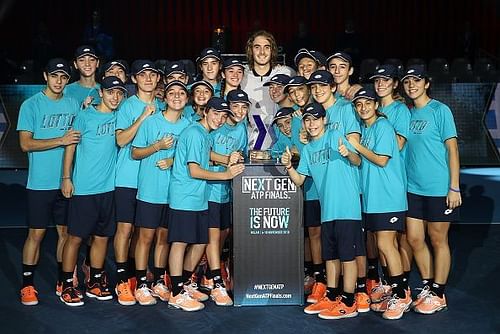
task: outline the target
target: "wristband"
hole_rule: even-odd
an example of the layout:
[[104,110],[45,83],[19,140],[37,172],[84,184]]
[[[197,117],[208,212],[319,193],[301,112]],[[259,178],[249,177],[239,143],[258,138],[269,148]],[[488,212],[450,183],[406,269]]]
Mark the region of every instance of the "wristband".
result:
[[65,176],[61,177],[62,180],[67,179],[71,179],[71,177],[70,176],[64,177]]
[[152,145],[155,151],[158,152],[159,151],[156,147],[156,143],[155,143]]
[[289,170],[294,166],[290,165],[289,167],[285,167],[287,171],[288,170]]
[[448,189],[453,192],[460,193],[460,189],[455,189],[451,187]]

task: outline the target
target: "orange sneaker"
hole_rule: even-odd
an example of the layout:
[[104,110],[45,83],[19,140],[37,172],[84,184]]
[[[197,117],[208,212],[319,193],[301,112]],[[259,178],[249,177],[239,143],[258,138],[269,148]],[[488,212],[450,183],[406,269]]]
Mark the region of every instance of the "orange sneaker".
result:
[[330,300],[326,295],[325,297],[321,299],[316,303],[310,305],[305,308],[304,311],[307,314],[318,314],[323,311],[326,310],[333,308],[339,301],[341,297],[337,297],[334,301]]
[[78,296],[77,290],[73,287],[69,287],[65,289],[62,292],[61,296],[59,297],[62,302],[69,306],[80,306],[84,305],[84,302],[82,298]]
[[317,282],[313,285],[311,294],[307,297],[307,302],[310,303],[316,303],[327,295],[326,294],[327,287],[324,283],[318,282]]
[[310,294],[314,285],[316,282],[314,277],[307,275],[304,278],[304,294]]
[[188,293],[190,297],[200,302],[202,302],[208,300],[208,295],[205,294],[199,291],[197,284],[193,282],[189,283],[191,284],[186,284],[183,286],[184,290]]
[[324,310],[318,314],[318,317],[322,319],[338,319],[356,317],[358,314],[356,302],[354,302],[352,306],[348,307],[341,299],[335,304],[335,306],[327,310]]
[[119,304],[126,306],[134,305],[136,304],[136,300],[133,294],[129,284],[128,282],[122,282],[118,284],[117,284],[115,288],[115,293],[116,293]]
[[421,290],[419,294],[418,294],[416,298],[412,303],[412,308],[414,308],[424,301],[427,296],[430,292],[430,288],[429,286],[425,286],[421,289],[416,288],[418,289],[416,290]]
[[370,309],[375,312],[384,312],[387,310],[388,304],[391,299],[390,297],[384,297],[384,299],[382,301],[375,303],[372,302],[370,305]]
[[357,311],[362,313],[369,312],[370,310],[370,298],[367,293],[361,292],[359,292],[355,294],[355,304],[357,304]]
[[368,292],[368,293],[379,284],[381,284],[382,283],[375,281],[377,280],[367,278],[366,281],[366,288]]
[[[63,288],[63,286],[62,282],[56,282],[56,296],[61,296]],[[74,287],[77,294],[80,298],[83,298],[83,294],[82,293],[78,288],[78,286],[73,283],[73,287]]]
[[370,294],[370,298],[372,303],[378,303],[382,301],[387,297],[391,297],[392,289],[390,285],[385,285],[380,282],[373,288],[369,290]]
[[108,285],[101,282],[98,282],[91,285],[90,286],[90,281],[86,286],[86,296],[90,298],[94,298],[101,301],[111,300],[113,297]]
[[447,310],[447,304],[445,295],[441,298],[431,291],[425,298],[421,303],[414,307],[414,311],[418,313],[425,314],[433,314],[437,312]]
[[211,299],[215,302],[216,305],[221,306],[230,306],[234,305],[232,300],[227,293],[225,287],[219,284],[216,284],[215,287],[211,291],[210,295]]
[[200,287],[207,290],[211,290],[214,289],[214,283],[213,279],[207,279],[206,276],[203,276],[200,283]]
[[382,316],[385,319],[392,320],[396,320],[401,318],[405,312],[408,312],[412,303],[411,295],[407,289],[405,292],[405,298],[399,298],[395,293],[387,303],[387,308],[384,312]]
[[182,290],[180,293],[175,296],[172,293],[168,301],[168,305],[185,311],[196,311],[200,310],[204,308],[204,305],[198,301],[191,298],[187,291]]
[[162,282],[158,282],[158,283],[152,285],[152,294],[153,296],[158,298],[162,301],[164,302],[168,302],[170,297],[170,292],[167,286]]
[[38,304],[38,296],[37,298],[38,293],[33,286],[30,285],[25,287],[21,289],[20,293],[21,297],[21,303],[24,305],[29,306],[33,306]]
[[156,299],[153,297],[151,289],[150,290],[146,284],[142,284],[136,291],[135,289],[135,296],[136,300],[139,304],[143,306],[154,305],[157,303]]

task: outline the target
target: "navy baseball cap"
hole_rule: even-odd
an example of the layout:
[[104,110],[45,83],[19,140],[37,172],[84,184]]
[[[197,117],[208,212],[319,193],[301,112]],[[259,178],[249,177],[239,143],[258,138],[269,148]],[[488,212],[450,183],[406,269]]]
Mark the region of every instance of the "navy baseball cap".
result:
[[182,82],[178,80],[174,80],[165,85],[164,89],[166,93],[171,87],[176,86],[180,86],[189,96],[189,91],[186,85]]
[[393,65],[389,64],[385,64],[378,67],[375,72],[369,79],[382,78],[389,79],[398,77],[398,73],[397,68]]
[[100,87],[104,90],[119,89],[127,93],[127,90],[124,83],[117,77],[115,76],[109,76],[104,78],[101,82]]
[[282,85],[284,86],[290,81],[291,77],[285,74],[277,74],[273,76],[268,80],[268,81],[263,84],[263,86],[269,86],[274,83],[275,84]]
[[230,109],[228,102],[224,99],[219,97],[212,97],[208,102],[206,106],[206,110],[213,109],[218,112],[227,112],[229,115],[234,116],[234,115]]
[[312,116],[317,119],[323,117],[325,117],[326,113],[324,107],[320,104],[316,102],[315,102],[307,104],[304,108],[303,111],[302,119],[303,119],[307,116]]
[[272,125],[273,124],[278,120],[286,117],[294,113],[295,110],[291,107],[283,107],[277,111],[273,119]]
[[339,58],[343,60],[344,61],[348,62],[351,67],[352,65],[352,59],[350,55],[344,52],[336,52],[328,57],[327,59],[327,63],[329,63],[332,59],[337,58]]
[[240,68],[244,69],[244,64],[238,59],[234,58],[230,58],[225,60],[224,59],[223,66],[224,69],[237,66],[238,67],[242,67]]
[[136,60],[132,63],[132,67],[131,70],[133,75],[136,75],[146,70],[150,70],[154,72],[158,73],[158,70],[153,62],[149,60],[139,59],[140,60]]
[[334,83],[334,79],[332,74],[328,71],[324,70],[319,70],[312,73],[307,83],[309,85],[315,84],[330,85]]
[[428,76],[426,72],[425,67],[422,65],[412,65],[414,66],[409,67],[406,71],[402,77],[402,81],[409,77],[415,77],[419,79],[427,78]]
[[190,86],[191,93],[193,93],[194,89],[199,86],[201,85],[206,86],[211,92],[213,96],[214,94],[214,89],[211,83],[205,80],[199,80],[195,82]]
[[124,60],[123,60],[119,59],[121,60],[115,60],[108,62],[107,63],[103,65],[102,69],[104,73],[110,70],[115,65],[120,67],[125,71],[123,72],[128,73],[128,63]]
[[298,86],[305,85],[307,84],[307,80],[305,77],[301,76],[295,76],[291,78],[285,86],[283,91],[287,93],[290,87],[294,87]]
[[182,74],[187,75],[187,74],[184,63],[183,63],[179,61],[175,61],[168,63],[165,67],[165,76],[169,77],[167,76],[174,74]]
[[211,57],[215,58],[220,61],[222,60],[221,56],[219,51],[214,48],[208,47],[210,48],[207,48],[203,49],[200,55],[196,60],[197,63],[201,62],[205,59]]
[[71,77],[71,68],[69,64],[65,59],[59,58],[54,58],[49,60],[45,68],[45,72],[48,74],[54,74],[52,73],[62,72],[68,76],[69,77]]
[[363,88],[357,91],[352,100],[353,104],[357,99],[364,98],[371,100],[377,100],[378,97],[375,91],[372,87],[363,87]]
[[244,103],[250,105],[251,103],[248,97],[248,95],[245,91],[238,89],[236,89],[231,91],[227,94],[227,98],[226,98],[228,102],[232,102],[234,103],[239,102]]
[[84,46],[79,46],[76,50],[74,55],[75,59],[77,59],[84,56],[91,56],[97,59],[99,58],[95,49],[91,46],[87,45],[82,45]]
[[326,57],[321,52],[313,50],[308,50],[304,48],[303,48],[298,51],[298,52],[294,59],[295,65],[297,66],[301,59],[306,58],[310,58],[316,62],[320,65],[325,65],[326,63]]

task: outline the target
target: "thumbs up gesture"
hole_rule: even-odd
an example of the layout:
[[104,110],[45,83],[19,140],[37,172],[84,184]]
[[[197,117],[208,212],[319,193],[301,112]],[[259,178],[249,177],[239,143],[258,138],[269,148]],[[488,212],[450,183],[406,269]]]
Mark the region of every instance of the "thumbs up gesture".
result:
[[287,146],[284,153],[282,154],[281,161],[282,163],[287,169],[291,167],[292,154],[288,146]]
[[348,156],[349,152],[347,148],[344,144],[342,138],[340,137],[338,141],[338,150],[341,156],[346,157]]

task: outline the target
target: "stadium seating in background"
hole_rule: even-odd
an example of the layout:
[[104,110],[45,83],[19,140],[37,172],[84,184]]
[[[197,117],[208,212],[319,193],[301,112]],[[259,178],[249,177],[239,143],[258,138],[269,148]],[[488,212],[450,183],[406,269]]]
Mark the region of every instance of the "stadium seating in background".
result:
[[450,69],[450,73],[453,78],[453,82],[459,83],[476,82],[476,79],[472,70],[471,64],[469,60],[465,58],[456,58],[452,61]]
[[429,61],[428,71],[431,78],[433,82],[438,83],[450,83],[452,80],[450,73],[449,65],[446,59],[442,58],[434,58]]

